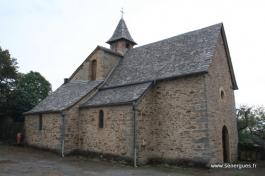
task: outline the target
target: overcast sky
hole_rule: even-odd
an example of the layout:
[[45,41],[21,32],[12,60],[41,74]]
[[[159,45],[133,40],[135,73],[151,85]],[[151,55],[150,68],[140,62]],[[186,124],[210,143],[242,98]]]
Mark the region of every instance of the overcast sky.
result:
[[27,73],[31,70],[40,72],[52,85],[53,91],[63,83],[63,78],[69,77],[97,45],[108,46],[105,42],[110,38],[121,16],[120,10],[123,6],[125,12],[124,17],[133,39],[137,42],[139,46],[145,44],[218,23],[223,22],[226,33],[239,90],[235,91],[236,101],[237,105],[245,104],[252,105],[265,105],[265,4],[264,0],[157,0],[22,0],[0,0],[0,46],[4,49],[8,49],[13,57],[17,58],[20,72]]

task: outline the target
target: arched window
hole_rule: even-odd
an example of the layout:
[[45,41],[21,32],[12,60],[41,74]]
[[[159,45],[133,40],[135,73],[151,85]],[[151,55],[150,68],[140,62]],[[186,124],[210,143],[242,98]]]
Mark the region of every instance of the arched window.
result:
[[99,112],[99,128],[103,128],[104,126],[104,113],[101,109]]
[[220,93],[221,99],[224,99],[225,95],[224,91],[222,89]]
[[220,99],[221,101],[225,101],[225,97],[226,97],[225,91],[223,87],[220,87],[219,89],[219,93]]
[[91,64],[91,80],[96,80],[96,76],[97,66],[97,61],[95,60],[93,60]]

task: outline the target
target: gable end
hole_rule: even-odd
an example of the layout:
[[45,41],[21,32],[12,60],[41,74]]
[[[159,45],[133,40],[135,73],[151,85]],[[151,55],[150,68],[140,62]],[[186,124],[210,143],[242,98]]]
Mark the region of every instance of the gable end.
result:
[[78,72],[78,70],[79,72],[81,68],[82,69],[85,63],[88,62],[89,62],[89,61],[92,57],[98,50],[102,50],[104,52],[115,56],[122,57],[124,57],[119,53],[117,53],[107,48],[101,46],[97,46],[82,63],[73,73],[69,78],[69,80],[73,79],[74,77]]
[[232,82],[232,85],[234,90],[238,90],[238,87],[235,76],[232,63],[230,54],[228,45],[225,33],[224,27],[222,24],[221,30],[221,34],[224,45],[225,51],[227,57],[227,61],[229,69]]

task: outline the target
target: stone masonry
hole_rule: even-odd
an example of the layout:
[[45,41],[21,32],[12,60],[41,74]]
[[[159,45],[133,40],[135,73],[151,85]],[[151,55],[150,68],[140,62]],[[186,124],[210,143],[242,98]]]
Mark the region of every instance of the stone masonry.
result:
[[25,125],[26,141],[29,145],[41,148],[45,148],[58,151],[58,153],[61,149],[61,126],[62,122],[59,114],[55,113],[57,114],[44,114],[42,115],[43,123],[43,129],[41,130],[38,129],[39,121],[39,115],[32,115],[26,116],[25,121]]
[[[135,166],[155,162],[186,164],[194,163],[206,166],[213,163],[231,162],[237,160],[237,147],[238,139],[235,109],[234,91],[237,87],[227,43],[224,31],[223,24],[219,24],[139,47],[133,48],[136,43],[132,38],[123,19],[121,19],[113,35],[107,42],[112,47],[109,49],[99,46],[92,52],[61,87],[29,112],[25,113],[25,126],[26,140],[28,144],[36,147],[54,150],[64,155],[75,151],[100,156],[107,156],[133,162]],[[42,117],[43,128],[38,130],[40,114]]]
[[119,62],[120,56],[120,55],[116,53],[114,55],[113,53],[109,51],[103,50],[99,47],[97,47],[92,53],[79,67],[70,78],[70,80],[90,80],[91,78],[91,62],[94,60],[98,61],[97,62],[96,80],[104,80],[109,73],[115,65]]
[[[214,59],[212,64],[207,75],[204,76],[206,77],[205,84],[206,84],[207,100],[208,123],[210,148],[211,153],[210,156],[211,158],[210,163],[219,163],[223,161],[222,148],[222,129],[224,125],[228,128],[229,139],[230,151],[230,160],[234,162],[237,158],[237,147],[238,139],[237,128],[237,124],[235,110],[235,105],[234,92],[232,88],[232,84],[228,65],[228,61],[223,42],[222,36],[220,34],[218,41],[217,47]],[[225,91],[224,92],[224,99],[221,98],[221,90]]]
[[[48,113],[40,113],[31,115],[27,115],[25,119],[25,128],[26,140],[27,144],[44,149],[54,150],[60,153],[62,149],[62,129],[64,134],[64,152],[69,153],[77,149],[79,145],[79,117],[78,119],[79,113],[79,106],[90,98],[95,92],[94,90],[87,95],[71,107],[60,112]],[[39,130],[39,115],[42,115],[43,126],[42,130]],[[62,119],[62,113],[64,116],[64,125],[62,125],[63,120]]]
[[190,160],[202,162],[208,162],[208,158],[207,158],[209,150],[207,137],[208,133],[207,127],[206,104],[204,88],[204,79],[203,74],[199,76],[197,76],[186,78],[182,78],[175,80],[167,80],[159,82],[154,86],[153,90],[148,93],[139,104],[137,108],[138,112],[138,128],[139,161],[144,163],[151,159],[162,160],[173,160],[188,161]]
[[[90,152],[96,153],[109,154],[113,155],[120,156],[126,159],[132,159],[133,151],[132,152],[133,140],[133,127],[132,106],[126,106],[112,107],[107,107],[87,109],[81,109],[80,114],[80,150]],[[104,113],[104,128],[98,128],[98,114],[101,109]]]

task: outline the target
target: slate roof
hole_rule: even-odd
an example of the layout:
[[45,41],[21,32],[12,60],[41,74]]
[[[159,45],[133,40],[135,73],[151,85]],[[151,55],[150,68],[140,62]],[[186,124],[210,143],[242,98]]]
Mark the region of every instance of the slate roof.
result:
[[104,87],[110,87],[127,84],[131,84],[151,80],[156,80],[198,73],[207,72],[213,57],[217,43],[217,40],[221,32],[222,24],[218,24],[190,32],[170,38],[160,41],[128,50],[121,62],[107,81]]
[[150,83],[145,83],[153,81],[160,80],[169,78],[180,77],[194,74],[207,73],[213,58],[219,37],[222,36],[224,40],[225,47],[228,57],[228,62],[234,89],[237,89],[237,87],[234,75],[231,61],[222,23],[200,29],[153,43],[128,50],[119,64],[110,76],[105,82],[100,91],[91,99],[86,102],[83,106],[91,106],[89,107],[124,103],[134,101],[140,97],[140,95],[148,89]]
[[[218,37],[222,36],[224,41],[225,48],[228,58],[228,62],[234,89],[237,89],[237,87],[233,71],[231,60],[222,23],[186,33],[170,38],[128,50],[109,77],[102,84],[98,92],[91,98],[88,101],[81,105],[81,107],[93,107],[114,105],[131,103],[140,98],[151,85],[153,81],[190,75],[203,73],[207,73],[213,58],[218,41]],[[63,85],[51,95],[45,99],[28,113],[44,112],[51,111],[59,111],[71,106],[81,98],[101,83],[101,81],[78,81]],[[107,43],[109,43],[121,39],[125,39],[134,42],[130,35],[125,23],[123,19],[121,19],[112,37]]]
[[105,89],[101,90],[93,97],[88,101],[81,106],[83,107],[90,107],[107,106],[121,104],[127,104],[136,100],[142,96],[147,89],[151,86],[152,82],[148,82],[146,83],[138,84],[125,86],[108,89]]
[[74,80],[76,81],[71,81],[68,83],[64,84],[51,94],[42,101],[31,110],[25,113],[26,114],[32,114],[44,112],[58,112],[67,108],[73,105],[95,88],[103,81],[88,81]]
[[121,18],[112,36],[106,43],[110,44],[116,41],[121,39],[125,39],[133,43],[133,44],[137,44],[136,43],[132,38],[127,27],[125,22],[123,18]]

